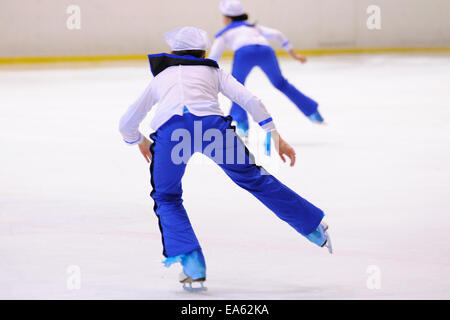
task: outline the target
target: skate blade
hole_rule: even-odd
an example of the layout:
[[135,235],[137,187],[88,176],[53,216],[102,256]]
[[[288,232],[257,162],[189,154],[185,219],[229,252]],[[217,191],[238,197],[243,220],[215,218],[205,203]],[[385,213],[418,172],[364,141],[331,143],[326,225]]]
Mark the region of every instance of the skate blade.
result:
[[332,253],[333,255],[333,251],[330,239],[326,239],[328,240],[322,245],[322,247],[326,247],[331,255]]
[[329,227],[328,226],[325,222],[322,222],[322,224],[324,228],[324,234],[325,234],[327,239],[321,247],[326,247],[331,255],[333,252],[331,240],[329,235],[327,231],[328,231]]
[[194,280],[191,279],[192,281],[181,282],[183,283],[183,288],[185,291],[192,292],[200,292],[208,290],[206,289],[208,288],[204,286],[204,281]]
[[333,252],[331,240],[328,234],[329,233],[326,233],[327,239],[323,245],[320,247],[326,247],[331,255]]

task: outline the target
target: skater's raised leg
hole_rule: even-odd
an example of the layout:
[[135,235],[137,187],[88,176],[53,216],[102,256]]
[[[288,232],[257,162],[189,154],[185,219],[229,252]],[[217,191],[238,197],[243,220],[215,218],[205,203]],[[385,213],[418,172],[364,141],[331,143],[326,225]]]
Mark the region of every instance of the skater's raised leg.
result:
[[[279,217],[305,237],[315,231],[324,217],[323,211],[307,201],[286,186],[274,177],[266,172],[262,167],[255,165],[253,157],[239,139],[236,136],[233,143],[230,147],[230,139],[225,139],[224,144],[224,150],[234,149],[234,158],[227,157],[225,150],[223,160],[218,164],[231,179],[238,185],[248,191]],[[231,119],[219,119],[213,124],[222,131],[224,136],[227,129],[232,130],[230,123]],[[217,158],[212,160],[217,162]]]
[[266,46],[261,48],[261,54],[264,55],[264,59],[261,59],[259,65],[274,86],[283,93],[313,122],[323,122],[323,119],[318,111],[318,103],[302,93],[285,79],[281,72],[276,55],[272,48]]

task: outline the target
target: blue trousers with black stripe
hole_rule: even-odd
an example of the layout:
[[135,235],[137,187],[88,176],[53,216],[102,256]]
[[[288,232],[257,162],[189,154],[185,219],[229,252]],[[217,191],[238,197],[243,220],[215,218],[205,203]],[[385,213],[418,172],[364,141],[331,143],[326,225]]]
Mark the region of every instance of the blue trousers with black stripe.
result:
[[[182,195],[183,191],[181,181],[185,171],[188,160],[197,151],[209,157],[239,186],[247,190],[280,218],[285,221],[302,235],[307,235],[317,228],[324,215],[322,211],[301,197],[263,169],[255,164],[252,156],[237,136],[231,124],[232,118],[213,115],[200,117],[186,112],[183,116],[175,115],[150,136],[154,142],[150,148],[152,155],[152,161],[150,166],[152,189],[151,195],[155,204],[154,208],[159,221],[163,244],[163,256],[171,257],[186,253],[201,248],[183,205]],[[234,210],[239,210],[237,206],[229,205]],[[215,147],[211,148],[213,141]]]
[[[263,45],[247,45],[235,51],[233,65],[232,74],[240,83],[244,84],[248,75],[255,66],[259,66],[267,76],[272,84],[289,98],[298,108],[302,112],[307,116],[316,112],[318,107],[318,103],[302,93],[287,81],[283,76],[280,69],[277,58],[274,51],[271,47]],[[230,112],[230,114],[235,121],[242,124],[248,124],[248,119],[246,111],[236,103],[233,103]]]

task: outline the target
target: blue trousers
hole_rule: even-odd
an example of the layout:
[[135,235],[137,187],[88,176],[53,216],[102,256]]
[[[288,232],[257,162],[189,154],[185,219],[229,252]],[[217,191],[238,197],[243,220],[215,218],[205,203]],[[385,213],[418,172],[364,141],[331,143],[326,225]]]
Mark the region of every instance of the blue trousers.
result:
[[[162,236],[163,248],[163,256],[171,257],[186,253],[201,248],[190,222],[186,211],[183,206],[181,181],[185,171],[187,162],[194,152],[200,152],[211,158],[238,186],[247,190],[280,218],[285,221],[302,235],[307,235],[317,228],[324,215],[322,211],[304,199],[254,163],[253,157],[237,136],[231,123],[232,118],[213,115],[200,117],[186,112],[183,116],[175,115],[150,136],[154,142],[150,148],[152,159],[150,167],[152,189],[151,196],[154,200],[154,209],[159,221],[159,225]],[[222,207],[227,204],[231,210],[238,210],[239,206],[232,204],[225,194],[224,201],[218,205]],[[191,136],[190,140],[186,143],[186,135],[180,134],[180,129]],[[211,149],[212,141],[216,147]]]
[[[318,107],[318,103],[302,93],[287,81],[283,76],[280,69],[277,58],[274,51],[271,47],[262,45],[249,45],[241,48],[236,51],[234,55],[232,74],[240,83],[244,84],[247,77],[251,70],[256,66],[260,67],[267,76],[272,84],[279,90],[285,94],[307,117],[316,112]],[[233,103],[230,112],[233,119],[239,123],[248,123],[248,119],[246,111],[236,103]]]

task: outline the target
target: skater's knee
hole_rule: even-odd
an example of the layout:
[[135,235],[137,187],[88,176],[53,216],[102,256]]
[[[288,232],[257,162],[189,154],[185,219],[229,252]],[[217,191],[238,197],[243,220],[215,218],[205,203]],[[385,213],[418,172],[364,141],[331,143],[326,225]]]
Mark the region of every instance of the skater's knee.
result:
[[279,90],[282,91],[286,89],[289,85],[289,83],[285,78],[281,77],[272,82],[275,87]]
[[158,205],[162,205],[177,206],[182,204],[182,194],[173,194],[161,192],[155,192],[151,194],[151,196]]
[[251,191],[256,191],[260,190],[263,185],[264,185],[265,181],[268,177],[266,177],[259,172],[257,174],[253,174],[249,176],[244,176],[234,177],[234,182],[239,186],[244,189]]

